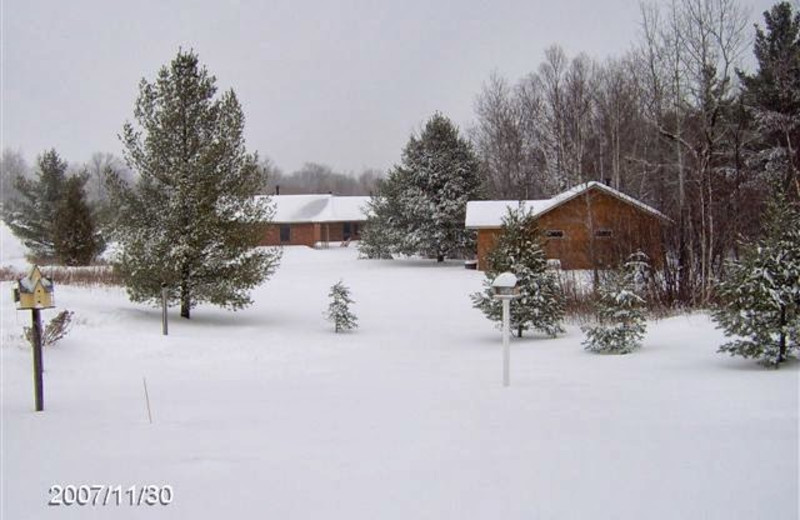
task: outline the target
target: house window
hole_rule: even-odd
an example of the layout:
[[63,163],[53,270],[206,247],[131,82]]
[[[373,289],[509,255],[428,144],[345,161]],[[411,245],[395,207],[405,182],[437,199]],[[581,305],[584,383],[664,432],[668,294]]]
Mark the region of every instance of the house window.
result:
[[280,242],[283,243],[290,242],[291,232],[291,226],[286,224],[284,224],[280,226]]
[[552,238],[557,239],[564,238],[565,235],[563,230],[556,230],[550,229],[552,230],[547,230],[545,233],[546,238],[550,239]]
[[609,238],[613,237],[613,230],[609,229],[599,229],[595,231],[595,237],[600,238]]

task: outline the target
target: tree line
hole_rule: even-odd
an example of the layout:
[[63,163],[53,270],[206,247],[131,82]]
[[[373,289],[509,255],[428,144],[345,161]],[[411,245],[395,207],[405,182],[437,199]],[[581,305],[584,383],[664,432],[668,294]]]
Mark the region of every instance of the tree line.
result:
[[[244,245],[256,246],[255,234],[240,227],[268,214],[270,210],[244,210],[253,194],[309,190],[342,193],[373,193],[369,220],[364,229],[362,251],[369,256],[421,254],[439,259],[469,254],[475,238],[463,230],[466,200],[483,198],[528,199],[547,197],[586,180],[600,180],[661,210],[675,221],[665,237],[665,288],[674,301],[701,305],[713,299],[715,283],[726,276],[727,259],[740,257],[740,243],[760,236],[765,204],[780,195],[792,205],[800,198],[800,178],[797,173],[800,124],[800,16],[784,1],[763,14],[765,26],[756,28],[753,50],[758,68],[751,74],[736,67],[750,47],[743,9],[733,0],[677,0],[665,8],[642,6],[642,36],[636,48],[623,57],[597,64],[584,55],[569,59],[557,45],[548,49],[538,69],[513,83],[493,74],[475,100],[476,122],[464,136],[444,114],[433,114],[420,134],[411,136],[397,165],[382,178],[378,171],[366,171],[357,179],[313,163],[287,177],[270,163],[246,152],[241,134],[245,118],[232,90],[217,101],[214,82],[193,52],[182,52],[150,82],[142,80],[133,115],[138,124],[123,127],[124,162],[102,153],[78,172],[68,176],[66,165],[53,149],[39,156],[35,175],[24,176],[24,164],[13,152],[2,155],[4,189],[10,172],[18,172],[2,216],[36,253],[79,264],[85,257],[56,251],[56,243],[75,245],[78,236],[56,239],[56,222],[68,231],[79,230],[95,251],[110,237],[141,253],[127,263],[130,277],[148,279],[145,285],[130,291],[135,299],[157,298],[161,282],[181,286],[176,297],[188,311],[214,275],[201,261],[232,266],[246,256]],[[209,290],[202,298],[237,308],[248,301],[229,281],[227,290]],[[137,261],[157,262],[159,258],[172,258],[176,267],[139,270]],[[87,214],[103,223],[89,232],[70,215]],[[278,262],[262,258],[263,277],[254,276],[244,286],[266,277]],[[250,238],[236,242],[223,238],[238,228]],[[240,255],[225,259],[224,247]],[[219,136],[220,128],[230,130],[231,135]],[[124,259],[116,267],[126,270]],[[38,233],[36,241],[25,234]]]
[[725,276],[726,259],[740,257],[740,241],[759,236],[765,204],[779,191],[795,202],[800,196],[798,172],[800,80],[800,18],[787,1],[777,4],[764,14],[764,27],[757,26],[753,47],[758,69],[752,74],[737,68],[749,49],[750,36],[742,7],[733,0],[678,0],[665,7],[654,4],[641,6],[642,35],[635,48],[622,57],[599,63],[582,54],[570,59],[558,45],[548,49],[539,68],[514,83],[494,73],[485,84],[475,103],[477,121],[470,133],[486,179],[487,197],[502,199],[531,199],[551,196],[565,188],[589,180],[600,180],[661,210],[675,221],[666,238],[666,280],[673,299],[689,303],[706,303],[713,297],[715,281]]

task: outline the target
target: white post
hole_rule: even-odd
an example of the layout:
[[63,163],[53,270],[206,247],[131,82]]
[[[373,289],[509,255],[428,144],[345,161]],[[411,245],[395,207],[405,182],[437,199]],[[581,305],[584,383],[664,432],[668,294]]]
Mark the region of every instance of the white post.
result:
[[510,324],[510,299],[502,299],[503,313],[503,383],[506,388],[510,385]]

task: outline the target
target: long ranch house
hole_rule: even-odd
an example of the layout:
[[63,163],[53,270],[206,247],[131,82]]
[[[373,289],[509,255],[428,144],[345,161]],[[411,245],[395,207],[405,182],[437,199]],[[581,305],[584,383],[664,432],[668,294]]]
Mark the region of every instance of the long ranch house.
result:
[[[609,268],[639,249],[646,253],[654,264],[660,264],[662,256],[662,228],[672,221],[659,211],[602,183],[589,182],[575,187],[549,199],[522,201],[523,207],[531,212],[543,237],[546,256],[550,260],[557,260],[563,270]],[[477,230],[478,250],[478,268],[484,270],[488,255],[501,231],[502,221],[508,210],[519,207],[520,201],[471,201],[467,203],[466,228]]]
[[366,220],[366,206],[371,197],[355,196],[339,196],[327,194],[323,195],[275,195],[270,197],[276,210],[271,224],[267,225],[260,245],[274,246],[279,245],[304,245],[310,247],[325,247],[331,242],[347,243],[352,240],[359,240],[361,228]]

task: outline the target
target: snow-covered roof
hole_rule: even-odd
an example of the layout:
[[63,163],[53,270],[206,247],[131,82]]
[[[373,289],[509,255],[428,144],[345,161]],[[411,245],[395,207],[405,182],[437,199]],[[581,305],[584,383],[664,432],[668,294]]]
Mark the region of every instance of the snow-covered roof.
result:
[[45,292],[53,292],[53,284],[51,280],[43,277],[38,279],[32,279],[28,277],[18,279],[19,284],[19,288],[21,292],[30,294],[34,293],[37,284],[41,284],[41,285]]
[[270,197],[275,207],[275,214],[272,222],[279,223],[299,223],[350,222],[365,221],[367,204],[371,197],[366,196],[339,196],[327,194],[323,195],[275,195]]
[[671,221],[667,216],[655,209],[627,195],[604,184],[595,181],[591,181],[574,187],[549,199],[545,199],[521,201],[471,201],[467,202],[466,219],[466,227],[470,229],[491,228],[501,227],[502,221],[509,209],[516,209],[521,202],[524,211],[530,211],[533,217],[538,217],[569,201],[591,189],[598,189],[625,202],[633,205],[641,210],[666,221]]

